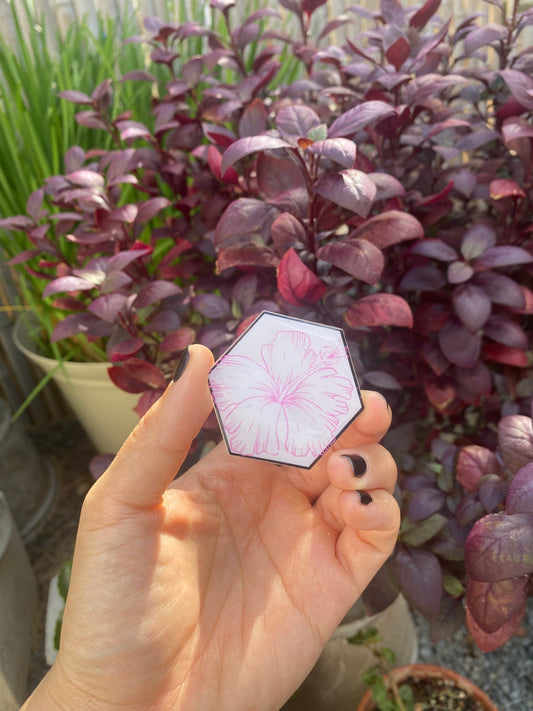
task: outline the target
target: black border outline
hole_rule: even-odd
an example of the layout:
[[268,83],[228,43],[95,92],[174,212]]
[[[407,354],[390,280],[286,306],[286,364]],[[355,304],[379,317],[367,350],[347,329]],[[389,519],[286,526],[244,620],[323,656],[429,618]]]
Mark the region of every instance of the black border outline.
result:
[[[226,448],[227,452],[232,456],[261,461],[268,462],[282,466],[289,466],[305,470],[311,469],[319,460],[333,445],[343,433],[355,420],[364,411],[364,406],[360,388],[357,376],[352,360],[344,331],[343,329],[328,324],[324,324],[265,310],[263,310],[243,332],[216,361],[211,367],[208,376],[208,384],[213,404],[213,407]],[[219,365],[222,359],[230,353],[250,330],[264,315],[270,315],[288,320],[302,323],[315,325],[323,328],[327,328],[339,332],[344,345],[345,352],[347,356],[348,362],[361,403],[360,408],[324,450],[313,461],[309,466],[300,466],[290,463],[268,458],[237,453],[231,451],[230,447],[218,408],[213,393],[209,376],[212,371]]]

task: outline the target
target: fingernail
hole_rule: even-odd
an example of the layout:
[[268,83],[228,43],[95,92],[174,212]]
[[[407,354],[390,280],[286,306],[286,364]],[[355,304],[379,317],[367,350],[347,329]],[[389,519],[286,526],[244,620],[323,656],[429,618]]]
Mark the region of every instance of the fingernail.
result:
[[182,375],[185,370],[189,360],[189,347],[186,347],[182,354],[173,377],[174,382],[178,380]]
[[367,470],[367,464],[364,458],[359,455],[356,454],[352,455],[343,455],[350,463],[352,467],[353,471],[353,475],[358,478],[363,476]]
[[371,496],[368,492],[367,492],[363,490],[357,492],[359,495],[361,503],[362,504],[366,506],[366,505],[370,504],[373,500]]

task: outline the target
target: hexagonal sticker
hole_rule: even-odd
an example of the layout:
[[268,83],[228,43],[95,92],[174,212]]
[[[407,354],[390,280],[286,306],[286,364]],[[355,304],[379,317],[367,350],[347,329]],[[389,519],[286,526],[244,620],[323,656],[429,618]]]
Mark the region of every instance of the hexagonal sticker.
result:
[[359,387],[342,329],[265,311],[263,311],[213,366],[209,374],[209,383],[215,410],[228,451],[232,454],[297,466],[309,469],[364,409]]

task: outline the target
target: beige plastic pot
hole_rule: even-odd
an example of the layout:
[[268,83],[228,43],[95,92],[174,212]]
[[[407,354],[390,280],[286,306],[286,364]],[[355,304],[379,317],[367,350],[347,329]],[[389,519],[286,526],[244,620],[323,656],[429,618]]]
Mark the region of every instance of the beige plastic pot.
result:
[[52,378],[84,428],[99,453],[116,453],[139,420],[133,409],[137,403],[138,395],[127,393],[116,387],[109,378],[107,373],[110,363],[100,362],[83,363],[73,362],[59,362],[34,352],[33,345],[23,321],[18,320],[14,330],[14,340],[19,350],[33,363],[43,370],[45,374],[53,373]]
[[362,629],[369,627],[376,627],[384,640],[384,644],[395,652],[398,664],[410,664],[416,660],[418,649],[418,639],[414,622],[408,606],[404,598],[400,594],[393,604],[381,613],[371,617],[365,617],[361,602],[356,605],[338,628],[326,646],[312,671],[294,695],[283,707],[282,711],[353,711],[367,689],[361,679],[361,674],[375,662],[372,653],[366,647],[351,644],[346,640]]
[[[396,683],[401,684],[411,676],[417,679],[443,679],[451,681],[454,685],[461,689],[470,696],[481,703],[485,711],[499,711],[493,703],[482,690],[470,681],[457,673],[449,669],[435,665],[425,664],[411,664],[393,669],[391,673]],[[368,689],[356,710],[359,711],[375,711],[376,707],[370,691]]]

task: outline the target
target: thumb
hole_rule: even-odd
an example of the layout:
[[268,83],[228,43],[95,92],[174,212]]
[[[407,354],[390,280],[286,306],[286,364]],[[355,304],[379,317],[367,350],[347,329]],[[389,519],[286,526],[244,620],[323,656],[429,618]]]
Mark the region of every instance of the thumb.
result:
[[194,438],[199,432],[212,408],[212,403],[207,380],[208,373],[213,361],[212,353],[202,345],[194,345],[189,348],[189,358],[184,370],[176,382],[171,382],[162,396],[148,411],[130,435],[107,470],[94,486],[100,489],[100,495],[111,497],[133,508],[149,508],[159,504],[162,496],[176,475],[188,452]]

